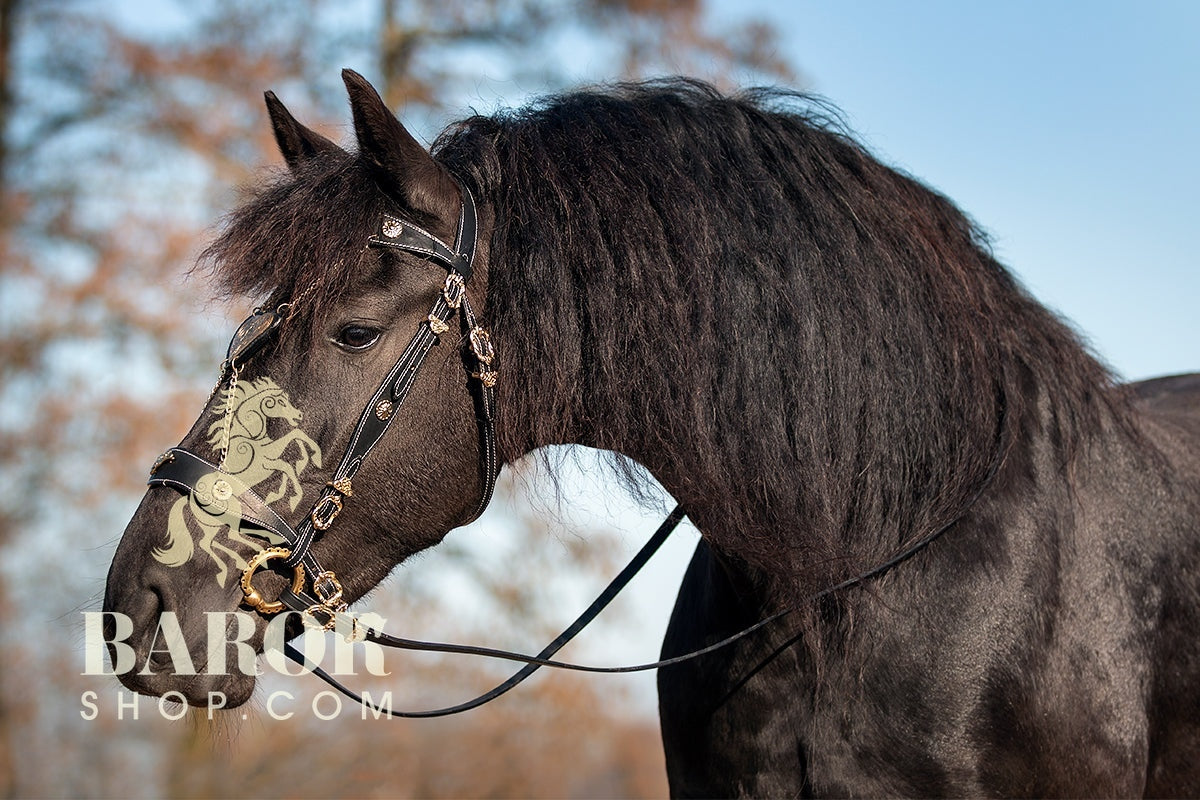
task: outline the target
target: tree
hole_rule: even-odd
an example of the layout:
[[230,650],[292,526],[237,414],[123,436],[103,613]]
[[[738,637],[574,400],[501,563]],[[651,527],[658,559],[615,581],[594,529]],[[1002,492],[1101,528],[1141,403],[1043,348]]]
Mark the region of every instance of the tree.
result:
[[[738,72],[793,79],[787,64],[774,55],[774,32],[754,20],[714,35],[701,0],[366,0],[350,5],[324,0],[248,4],[227,0],[112,7],[84,2],[0,0],[0,453],[0,553],[26,567],[0,585],[0,783],[13,795],[135,792],[121,764],[137,764],[134,739],[173,765],[149,793],[222,793],[266,793],[263,763],[282,758],[278,745],[236,745],[246,761],[241,785],[232,783],[237,771],[211,775],[210,729],[193,733],[157,722],[120,730],[120,744],[79,720],[75,609],[95,604],[115,536],[140,494],[144,468],[165,443],[177,440],[199,410],[238,308],[214,307],[202,272],[183,279],[210,226],[262,163],[277,163],[260,92],[273,87],[307,124],[335,135],[346,114],[337,68],[355,65],[375,79],[391,104],[428,136],[445,113],[488,98],[478,77],[482,70],[512,82],[551,90],[574,78],[560,64],[565,41],[592,49],[607,78],[679,71],[726,82]],[[519,709],[535,707],[550,715],[570,708],[598,727],[621,728],[634,737],[654,736],[643,721],[628,723],[598,701],[592,685],[562,678],[544,681],[508,710],[424,730],[498,747]],[[413,793],[475,793],[487,790],[487,782],[447,782],[443,747],[398,725],[378,740],[424,753],[423,763],[441,765],[442,782],[412,783]],[[494,751],[508,793],[559,793],[547,770],[513,764],[519,751]],[[77,751],[111,769],[27,769],[52,745],[62,761],[70,738],[89,742]],[[499,582],[487,590],[502,605],[522,602],[525,588]],[[36,618],[13,616],[19,597],[45,598]],[[430,686],[445,678],[444,664],[421,667]],[[591,749],[615,760],[620,749],[612,739]],[[452,674],[468,684],[487,678],[487,670]],[[533,539],[541,526],[528,519],[515,526]],[[274,726],[272,736],[310,739],[312,730],[289,734]],[[586,753],[560,751],[560,756],[582,766]],[[58,616],[71,621],[56,628],[43,623]],[[291,758],[308,757],[298,744]],[[95,786],[98,771],[111,783]],[[337,791],[332,782],[313,793]]]

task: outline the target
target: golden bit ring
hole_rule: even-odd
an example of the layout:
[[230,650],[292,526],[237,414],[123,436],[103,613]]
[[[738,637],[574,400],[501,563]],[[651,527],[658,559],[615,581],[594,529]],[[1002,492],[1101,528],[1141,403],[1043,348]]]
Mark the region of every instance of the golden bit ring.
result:
[[[251,583],[255,571],[261,566],[271,560],[286,558],[291,555],[290,550],[280,547],[271,547],[257,553],[249,560],[247,569],[243,572],[240,582],[244,595],[242,603],[264,614],[274,614],[284,609],[285,605],[280,601],[267,601]],[[303,590],[304,582],[304,570],[302,565],[295,565],[293,576],[291,590],[293,594],[298,594]]]

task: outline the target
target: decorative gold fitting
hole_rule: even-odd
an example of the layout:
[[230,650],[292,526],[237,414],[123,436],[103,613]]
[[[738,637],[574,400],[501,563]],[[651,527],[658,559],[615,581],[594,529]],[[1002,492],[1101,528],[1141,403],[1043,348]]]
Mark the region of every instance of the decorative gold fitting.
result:
[[484,365],[490,365],[495,357],[495,352],[488,333],[486,330],[479,326],[475,326],[470,333],[470,341],[472,349],[477,359]]
[[313,579],[313,590],[324,606],[328,608],[335,608],[341,601],[343,589],[334,572],[327,569]]
[[330,494],[322,498],[313,509],[310,515],[313,525],[316,529],[324,531],[330,528],[336,518],[343,508],[343,503],[338,495]]
[[381,420],[385,420],[389,419],[393,412],[394,408],[393,403],[388,400],[382,400],[376,405],[375,412],[377,417]]
[[166,463],[174,461],[175,457],[173,453],[169,451],[166,451],[157,458],[151,468],[151,475],[156,474],[159,469]]
[[449,330],[449,325],[444,321],[435,315],[431,313],[427,318],[431,332],[435,335],[439,336]]
[[448,306],[453,309],[459,308],[465,295],[465,282],[462,276],[456,272],[451,272],[447,276],[443,289],[443,295]]
[[389,238],[395,238],[401,235],[404,231],[404,227],[401,221],[391,217],[385,216],[381,228],[383,235]]
[[352,497],[353,495],[351,480],[344,477],[328,483],[327,485],[339,492],[342,495],[346,497]]
[[493,388],[496,384],[498,380],[498,372],[493,370],[487,370],[480,372],[472,373],[472,377],[479,379],[485,388]]
[[233,494],[233,489],[230,483],[223,479],[217,479],[212,486],[212,494],[215,499],[219,501],[224,501],[229,499]]
[[[326,631],[332,630],[336,625],[336,619],[335,612],[320,604],[314,604],[306,609],[305,613],[310,616],[320,624],[321,630]],[[315,617],[317,613],[325,614],[328,618],[324,623],[320,623],[320,620]]]
[[[268,561],[275,559],[287,558],[291,553],[287,548],[271,547],[256,553],[249,561],[247,569],[243,572],[240,582],[241,587],[244,594],[243,603],[248,606],[264,614],[274,614],[284,609],[284,603],[277,601],[267,601],[252,585],[252,579],[256,570]],[[297,594],[302,591],[304,584],[304,567],[298,564],[294,569],[291,588],[292,594]]]
[[[337,615],[345,612],[348,608],[348,604],[342,600],[343,589],[334,572],[327,570],[314,577],[312,584],[313,592],[321,602],[310,606],[306,609],[306,613],[319,623],[322,629],[327,631],[335,628]],[[324,614],[327,618],[322,624],[317,614]],[[352,635],[355,631],[356,626],[352,625]]]

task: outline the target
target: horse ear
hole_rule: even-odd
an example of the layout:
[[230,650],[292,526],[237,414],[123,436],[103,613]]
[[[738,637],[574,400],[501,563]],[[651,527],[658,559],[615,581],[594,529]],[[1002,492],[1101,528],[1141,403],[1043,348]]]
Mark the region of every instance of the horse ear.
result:
[[342,149],[332,141],[299,123],[271,91],[266,91],[265,100],[277,144],[284,159],[290,169],[295,172],[306,163],[319,155],[329,153],[345,153]]
[[439,219],[452,219],[457,216],[460,199],[457,185],[447,170],[435,161],[420,143],[413,137],[388,108],[374,87],[356,72],[345,68],[342,73],[350,99],[360,154],[374,171],[381,189],[405,206],[434,216]]

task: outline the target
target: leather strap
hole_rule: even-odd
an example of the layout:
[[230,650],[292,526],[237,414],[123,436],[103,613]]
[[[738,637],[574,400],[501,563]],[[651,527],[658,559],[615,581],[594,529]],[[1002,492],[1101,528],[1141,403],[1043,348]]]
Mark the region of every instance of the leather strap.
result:
[[[425,718],[446,716],[470,710],[491,701],[515,687],[543,666],[592,672],[628,672],[655,668],[658,664],[614,668],[590,667],[551,660],[552,656],[569,642],[606,608],[658,550],[685,515],[682,507],[677,505],[655,533],[619,574],[578,618],[535,657],[497,649],[421,641],[396,637],[368,628],[364,638],[379,645],[408,650],[441,652],[490,657],[525,662],[525,666],[496,687],[466,702],[439,709],[411,711],[398,711],[373,704],[341,683],[318,665],[310,662],[304,654],[290,642],[284,644],[284,652],[287,657],[300,664],[341,693],[378,713],[401,718]],[[297,598],[284,596],[283,600],[292,610],[304,612]]]
[[295,533],[289,524],[279,515],[251,488],[234,475],[222,471],[212,463],[183,448],[172,448],[163,454],[153,468],[147,483],[151,486],[168,486],[184,494],[197,491],[198,482],[206,476],[215,474],[229,485],[231,492],[230,496],[236,498],[240,505],[239,513],[243,520],[273,533],[287,542],[295,539]]

